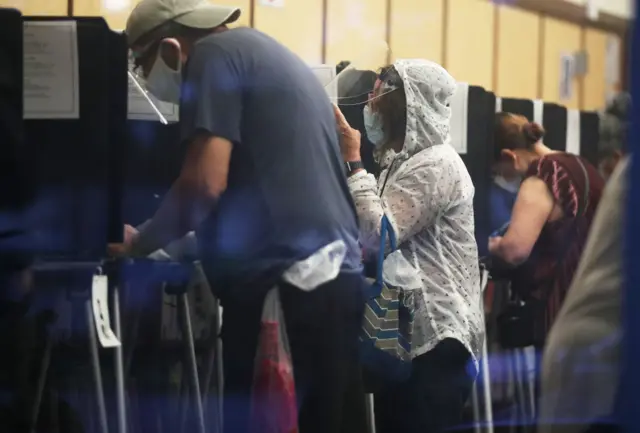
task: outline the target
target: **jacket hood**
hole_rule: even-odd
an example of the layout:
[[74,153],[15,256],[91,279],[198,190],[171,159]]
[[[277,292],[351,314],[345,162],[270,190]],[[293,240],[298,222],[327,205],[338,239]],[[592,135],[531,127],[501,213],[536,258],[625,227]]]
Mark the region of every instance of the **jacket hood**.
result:
[[387,166],[390,161],[396,157],[407,158],[431,146],[450,142],[450,127],[451,111],[450,102],[456,90],[456,81],[442,66],[430,61],[419,59],[400,59],[395,61],[393,65],[402,80],[406,99],[407,120],[404,145],[402,150],[397,156],[393,150],[389,151],[390,155],[385,155],[381,162],[383,166]]

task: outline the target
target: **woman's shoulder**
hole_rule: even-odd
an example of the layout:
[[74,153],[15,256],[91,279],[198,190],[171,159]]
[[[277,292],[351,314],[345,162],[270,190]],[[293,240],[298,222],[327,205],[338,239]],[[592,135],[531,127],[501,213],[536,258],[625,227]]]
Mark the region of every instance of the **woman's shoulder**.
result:
[[466,166],[461,157],[451,145],[447,144],[441,144],[428,147],[410,157],[407,161],[407,166],[416,167],[428,167],[432,169],[442,170],[457,169],[467,173]]

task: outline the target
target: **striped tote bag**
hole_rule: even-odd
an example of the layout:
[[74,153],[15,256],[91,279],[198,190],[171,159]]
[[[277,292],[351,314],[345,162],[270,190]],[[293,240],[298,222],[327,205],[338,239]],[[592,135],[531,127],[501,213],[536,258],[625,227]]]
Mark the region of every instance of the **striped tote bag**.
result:
[[372,281],[368,289],[364,320],[360,340],[360,346],[361,360],[365,368],[373,374],[389,381],[398,382],[408,379],[411,373],[411,349],[415,311],[412,292],[404,291],[400,288],[389,286],[383,281],[383,266],[386,240],[389,239],[392,251],[396,250],[396,238],[392,227],[387,217],[383,216],[381,223],[380,247],[377,262],[376,278]]

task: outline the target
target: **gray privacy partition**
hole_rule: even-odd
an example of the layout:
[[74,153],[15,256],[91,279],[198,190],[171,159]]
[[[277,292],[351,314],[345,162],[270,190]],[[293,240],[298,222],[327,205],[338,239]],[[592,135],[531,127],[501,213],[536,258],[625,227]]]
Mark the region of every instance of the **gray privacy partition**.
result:
[[597,112],[581,111],[580,114],[580,138],[580,155],[582,156],[593,165],[597,166],[598,162],[599,145],[600,137],[600,117]]
[[[98,431],[126,433],[121,347],[115,349],[114,383],[115,410],[108,410],[105,402],[103,385],[111,385],[110,381],[104,382],[100,360],[107,354],[98,348],[91,304],[91,277],[102,264],[108,243],[121,241],[123,224],[120,206],[124,138],[127,104],[127,50],[124,36],[111,31],[103,18],[25,17],[25,23],[40,23],[73,22],[76,28],[77,57],[71,51],[78,68],[78,117],[49,119],[38,117],[25,121],[25,148],[30,156],[31,168],[36,175],[36,193],[26,212],[26,219],[31,230],[29,249],[38,263],[33,268],[37,283],[36,296],[48,297],[57,292],[73,306],[68,315],[74,335],[79,326],[85,333],[80,340],[88,341],[98,415]],[[76,370],[65,370],[65,365],[79,355],[77,339],[59,341],[47,332],[38,385],[39,393],[55,377],[58,381],[78,379]],[[116,336],[120,337],[118,290],[116,275],[109,275],[111,292],[113,296],[113,320]],[[88,405],[89,411],[77,410],[88,431],[93,431],[93,405]],[[40,416],[37,397],[31,423],[35,424]],[[116,427],[109,427],[109,415],[114,413]],[[68,317],[59,317],[55,322],[60,322]],[[82,382],[75,382],[81,388]]]
[[[475,187],[474,208],[477,242],[486,241],[490,232],[489,224],[490,210],[491,166],[493,159],[493,121],[496,109],[496,98],[494,94],[478,86],[470,86],[465,83],[459,83],[451,105],[452,113],[451,126],[452,144],[459,152],[469,172]],[[484,431],[493,432],[493,412],[491,390],[491,382],[487,344],[486,338],[479,361],[479,378],[474,384],[471,401],[474,421],[474,427],[476,432]],[[486,286],[486,280],[484,277],[481,283],[483,291]]]

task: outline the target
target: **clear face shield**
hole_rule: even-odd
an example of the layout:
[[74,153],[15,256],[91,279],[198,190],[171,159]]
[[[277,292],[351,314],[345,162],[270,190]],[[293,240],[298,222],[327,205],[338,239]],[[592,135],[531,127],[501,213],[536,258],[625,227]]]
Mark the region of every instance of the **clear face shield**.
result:
[[[181,47],[175,39],[167,38],[156,42],[136,52],[129,50],[129,64],[128,73],[130,89],[133,86],[135,94],[142,96],[157,116],[160,122],[164,124],[169,123],[162,111],[163,106],[179,103],[181,84],[182,79]],[[168,45],[176,54],[170,62],[176,64],[172,66],[166,63],[163,51]]]
[[374,106],[377,99],[397,89],[397,86],[387,82],[377,74],[380,67],[389,63],[390,53],[389,47],[385,41],[368,41],[362,43],[357,52],[347,53],[345,63],[342,70],[338,72],[335,78],[324,87],[329,93],[337,96],[330,96],[331,102],[341,107],[356,106]]

